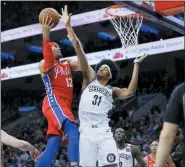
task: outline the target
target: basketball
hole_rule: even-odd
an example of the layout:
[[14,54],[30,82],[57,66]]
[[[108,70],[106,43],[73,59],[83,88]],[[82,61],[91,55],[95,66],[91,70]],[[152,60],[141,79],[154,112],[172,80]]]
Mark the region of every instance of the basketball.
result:
[[55,9],[51,8],[46,8],[42,10],[39,15],[39,21],[42,25],[43,20],[45,16],[48,16],[48,21],[52,18],[51,24],[55,23],[54,24],[52,27],[53,28],[57,26],[59,22],[60,18],[59,14]]

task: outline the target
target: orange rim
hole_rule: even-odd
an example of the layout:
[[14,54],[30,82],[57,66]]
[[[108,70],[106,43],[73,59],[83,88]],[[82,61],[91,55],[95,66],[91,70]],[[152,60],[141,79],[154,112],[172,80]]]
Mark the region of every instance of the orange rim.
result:
[[137,13],[123,16],[118,15],[114,14],[111,14],[107,12],[111,9],[120,9],[125,7],[118,5],[114,5],[109,7],[108,7],[105,12],[106,12],[107,15],[114,17],[118,17],[125,18],[129,16],[132,16],[134,18],[143,17],[144,19],[144,16],[140,14]]

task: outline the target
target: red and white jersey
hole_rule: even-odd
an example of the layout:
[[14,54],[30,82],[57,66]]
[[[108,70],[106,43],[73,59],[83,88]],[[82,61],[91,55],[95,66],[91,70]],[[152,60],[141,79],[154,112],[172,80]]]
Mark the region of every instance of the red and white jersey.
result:
[[47,95],[55,94],[57,96],[62,97],[68,100],[69,100],[70,104],[72,103],[73,95],[73,83],[71,69],[69,64],[68,61],[64,60],[62,61],[58,60],[60,61],[56,61],[53,68],[46,76],[42,77],[45,87]]
[[[152,159],[151,154],[148,154],[147,157],[147,167],[154,167],[155,165],[155,160]],[[165,164],[165,166],[163,167],[169,167],[169,165]]]

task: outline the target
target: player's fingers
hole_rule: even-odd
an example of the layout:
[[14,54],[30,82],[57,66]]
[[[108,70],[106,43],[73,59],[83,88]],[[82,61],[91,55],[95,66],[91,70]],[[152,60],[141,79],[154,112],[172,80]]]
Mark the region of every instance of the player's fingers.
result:
[[146,54],[142,55],[142,59],[145,59],[148,55],[145,53]]
[[46,15],[47,14],[44,14],[42,24],[45,25]]
[[145,54],[140,54],[142,55],[138,55],[137,58],[138,59],[142,59],[143,58]]
[[48,19],[48,15],[45,15],[44,20],[44,25],[47,25]]
[[66,13],[68,14],[68,9],[66,4],[65,6],[65,10],[64,8],[65,12]]
[[46,25],[47,21],[47,15],[45,13],[44,20],[44,25]]
[[53,23],[49,26],[50,30],[54,25],[54,23]]
[[143,59],[147,58],[148,55],[145,55]]
[[147,54],[146,53],[144,57],[147,57],[149,55]]
[[52,18],[51,18],[48,23],[47,25],[50,25],[52,20]]
[[149,55],[147,54],[146,52],[143,56],[145,57]]
[[46,21],[46,23],[44,24],[48,25],[49,18],[47,14]]
[[71,16],[73,14],[71,13],[68,15]]
[[64,11],[63,7],[62,10],[62,16],[64,12]]
[[143,57],[146,55],[144,54],[142,55],[140,56]]

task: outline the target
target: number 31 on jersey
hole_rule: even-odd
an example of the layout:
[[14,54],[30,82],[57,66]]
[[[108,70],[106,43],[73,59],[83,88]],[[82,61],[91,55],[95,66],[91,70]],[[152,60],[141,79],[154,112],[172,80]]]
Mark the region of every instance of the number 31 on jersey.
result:
[[95,105],[99,106],[101,102],[102,98],[102,96],[94,95],[94,100],[92,102],[93,105]]

